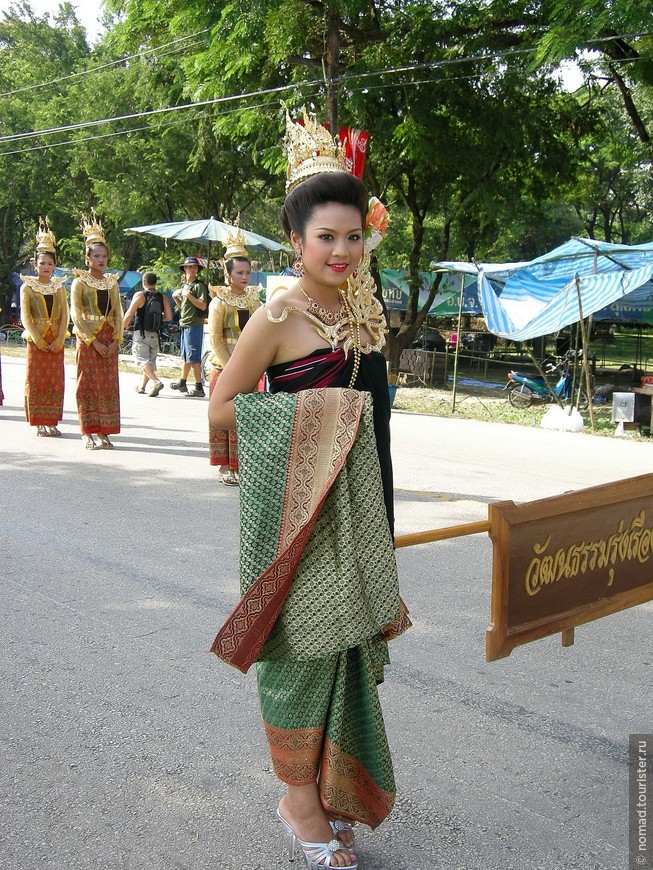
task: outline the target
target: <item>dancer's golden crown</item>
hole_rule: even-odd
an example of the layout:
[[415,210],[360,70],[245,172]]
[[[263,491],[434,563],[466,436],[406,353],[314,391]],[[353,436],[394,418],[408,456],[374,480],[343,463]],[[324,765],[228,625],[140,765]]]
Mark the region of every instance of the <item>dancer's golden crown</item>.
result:
[[305,120],[303,125],[292,121],[286,106],[286,123],[285,148],[288,161],[286,191],[290,192],[300,182],[313,175],[325,172],[346,172],[344,151],[338,139],[333,137],[325,127],[317,122],[315,115],[308,112],[305,107],[301,110]]
[[36,234],[36,241],[35,250],[37,255],[40,253],[47,253],[56,254],[56,239],[54,234],[50,229],[47,215],[44,221],[40,216],[38,227]]
[[226,261],[232,258],[237,257],[245,258],[249,259],[249,255],[245,245],[245,239],[240,227],[237,225],[233,227],[233,232],[227,231],[225,239],[225,250],[223,260]]
[[95,212],[92,212],[91,217],[83,215],[81,224],[85,245],[87,249],[94,243],[99,242],[106,245],[106,238],[102,224],[97,218]]

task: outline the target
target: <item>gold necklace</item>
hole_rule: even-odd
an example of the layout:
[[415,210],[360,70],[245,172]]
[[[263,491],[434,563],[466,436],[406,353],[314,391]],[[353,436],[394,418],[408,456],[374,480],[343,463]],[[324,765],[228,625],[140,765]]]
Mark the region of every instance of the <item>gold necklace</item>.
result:
[[355,315],[352,306],[350,305],[345,292],[339,289],[339,294],[341,301],[341,310],[345,311],[349,322],[353,356],[354,356],[354,363],[349,385],[350,390],[354,385],[360,368],[361,356],[361,340],[360,321]]
[[307,312],[312,315],[325,325],[331,327],[336,325],[344,318],[346,311],[341,298],[341,305],[336,313],[322,306],[315,300],[307,294],[300,282],[297,282],[297,286],[308,302],[308,307]]

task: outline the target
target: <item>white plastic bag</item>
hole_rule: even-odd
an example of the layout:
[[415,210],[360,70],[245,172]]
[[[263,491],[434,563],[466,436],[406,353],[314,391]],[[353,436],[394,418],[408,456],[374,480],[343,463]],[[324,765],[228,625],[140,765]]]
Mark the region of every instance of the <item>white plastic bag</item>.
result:
[[570,431],[575,432],[582,431],[584,424],[584,420],[576,407],[566,406],[562,408],[558,405],[554,403],[546,412],[541,422],[541,428],[560,431]]

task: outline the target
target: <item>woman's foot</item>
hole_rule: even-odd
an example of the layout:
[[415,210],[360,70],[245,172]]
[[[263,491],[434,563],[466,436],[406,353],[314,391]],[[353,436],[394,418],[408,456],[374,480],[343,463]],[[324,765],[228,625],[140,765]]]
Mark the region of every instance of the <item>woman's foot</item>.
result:
[[98,434],[99,443],[99,447],[103,449],[113,449],[114,446],[107,436],[103,434]]
[[336,837],[326,814],[321,806],[292,806],[293,802],[286,797],[281,800],[277,812],[279,818],[289,836],[291,843],[295,842],[302,850],[309,868],[334,867],[354,869],[358,867],[356,855],[343,845],[341,840]]
[[48,437],[49,434],[46,427],[44,426],[37,426],[37,437]]
[[222,482],[226,485],[231,486],[235,486],[239,484],[237,473],[230,469],[221,475]]
[[83,442],[86,449],[93,450],[97,449],[97,445],[92,435],[82,435]]
[[61,431],[59,430],[57,426],[49,426],[48,428],[48,432],[49,436],[54,437],[61,437],[62,435]]
[[355,833],[351,825],[351,824],[338,820],[330,820],[329,824],[334,834],[348,850],[354,846],[355,838]]

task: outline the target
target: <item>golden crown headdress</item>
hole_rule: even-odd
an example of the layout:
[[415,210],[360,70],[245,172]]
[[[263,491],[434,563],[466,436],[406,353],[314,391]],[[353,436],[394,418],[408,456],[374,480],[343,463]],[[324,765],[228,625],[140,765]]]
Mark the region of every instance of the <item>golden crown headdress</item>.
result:
[[56,238],[54,234],[50,229],[49,224],[47,215],[44,221],[40,216],[36,236],[35,251],[37,255],[40,253],[49,253],[56,256]]
[[242,231],[236,222],[232,229],[226,233],[225,240],[225,251],[223,257],[223,262],[235,257],[239,257],[249,259],[249,255],[245,245],[245,238]]
[[303,106],[302,111],[304,119],[303,125],[292,121],[287,106],[283,104],[286,111],[286,131],[284,144],[288,162],[286,188],[287,194],[301,182],[313,175],[325,172],[346,172],[344,151],[338,139],[333,137],[329,131],[317,121],[316,116],[310,113]]
[[106,239],[102,223],[98,219],[93,210],[90,218],[83,214],[81,224],[86,250],[94,243],[100,242],[106,246]]

